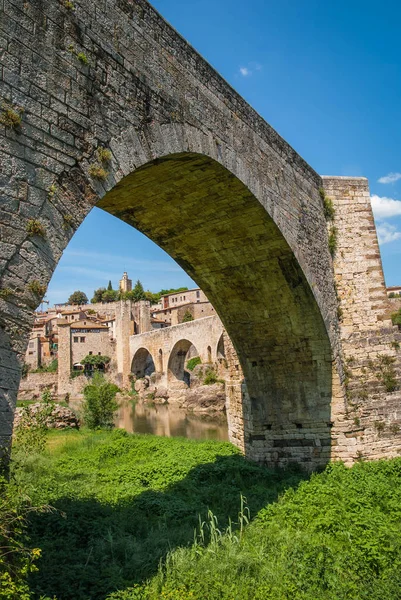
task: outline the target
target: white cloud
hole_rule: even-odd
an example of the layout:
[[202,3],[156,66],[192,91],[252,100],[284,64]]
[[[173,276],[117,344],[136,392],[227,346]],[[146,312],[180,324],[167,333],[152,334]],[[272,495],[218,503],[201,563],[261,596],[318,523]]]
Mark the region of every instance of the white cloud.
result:
[[387,223],[382,223],[377,226],[378,241],[381,245],[392,242],[401,238],[401,232],[396,230],[396,227]]
[[255,71],[260,71],[264,68],[263,67],[260,63],[254,62],[250,62],[245,66],[240,66],[239,71],[240,75],[244,77],[248,77],[252,75]]
[[391,173],[378,179],[378,182],[384,184],[388,184],[393,183],[401,179],[401,173],[395,173],[391,172]]
[[380,220],[386,218],[388,218],[401,215],[401,201],[386,197],[382,197],[375,195],[371,195],[371,203],[373,211],[375,218]]
[[240,67],[239,71],[242,76],[246,77],[251,75],[251,71],[246,67]]

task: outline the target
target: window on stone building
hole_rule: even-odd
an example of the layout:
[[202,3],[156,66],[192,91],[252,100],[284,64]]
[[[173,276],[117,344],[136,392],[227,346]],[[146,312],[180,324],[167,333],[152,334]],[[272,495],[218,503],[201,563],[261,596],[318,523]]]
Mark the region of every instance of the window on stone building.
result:
[[101,356],[101,352],[98,352],[98,355]]
[[78,337],[74,337],[73,339],[74,343],[78,343],[79,342],[79,338]]
[[81,343],[85,343],[86,338],[85,337],[81,337],[80,340]]
[[29,342],[29,347],[32,348],[34,347],[34,342]]
[[196,297],[199,298],[200,298],[200,293],[199,289],[196,293]]
[[94,353],[91,351],[89,351],[89,355],[92,355]]

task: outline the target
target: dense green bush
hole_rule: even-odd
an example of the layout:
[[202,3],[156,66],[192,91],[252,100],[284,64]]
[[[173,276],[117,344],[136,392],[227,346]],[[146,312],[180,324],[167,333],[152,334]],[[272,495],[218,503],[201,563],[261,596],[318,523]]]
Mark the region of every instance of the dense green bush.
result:
[[54,373],[58,371],[58,359],[53,359],[48,365],[44,365],[34,370],[30,371],[32,373],[37,373],[52,372]]
[[83,410],[83,416],[85,425],[91,429],[95,429],[101,427],[112,428],[114,425],[114,416],[118,408],[118,405],[115,398],[119,390],[118,386],[106,380],[103,375],[97,372],[93,375],[92,383],[86,386],[83,391],[84,395]]
[[393,313],[392,313],[391,317],[393,325],[396,325],[401,328],[401,307],[397,312]]
[[202,362],[200,357],[198,356],[197,356],[188,360],[186,366],[187,370],[192,371],[193,371],[196,366]]

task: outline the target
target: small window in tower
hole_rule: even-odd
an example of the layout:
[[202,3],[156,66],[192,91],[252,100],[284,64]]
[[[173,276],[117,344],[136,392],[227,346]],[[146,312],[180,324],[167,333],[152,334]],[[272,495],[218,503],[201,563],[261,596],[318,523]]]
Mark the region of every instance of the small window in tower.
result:
[[73,339],[74,343],[78,343],[79,342],[79,338],[78,337],[74,337]]
[[80,340],[81,343],[85,343],[86,339],[85,337],[81,337]]

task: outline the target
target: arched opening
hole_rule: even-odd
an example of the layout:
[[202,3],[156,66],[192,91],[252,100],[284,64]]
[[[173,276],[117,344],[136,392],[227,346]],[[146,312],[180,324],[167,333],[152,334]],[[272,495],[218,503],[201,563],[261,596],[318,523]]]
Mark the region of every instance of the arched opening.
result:
[[224,338],[223,334],[222,334],[219,339],[217,346],[216,355],[218,360],[221,360],[226,358],[225,347],[224,342]]
[[[324,226],[314,230],[313,244],[307,244],[301,237],[294,239],[294,230],[311,237],[310,231],[300,225],[307,205],[304,189],[299,191],[302,203],[296,195],[283,199],[275,193],[260,188],[258,198],[229,170],[207,155],[186,152],[166,156],[148,162],[121,179],[105,194],[102,185],[91,182],[103,197],[96,205],[138,229],[172,256],[205,293],[221,318],[240,360],[247,384],[249,403],[244,434],[246,451],[252,447],[253,441],[265,440],[277,448],[275,455],[285,454],[292,445],[287,445],[283,431],[290,439],[294,428],[294,439],[300,439],[296,423],[304,423],[305,440],[317,436],[319,444],[301,444],[309,458],[330,445],[331,398],[332,354],[328,328],[334,337],[334,298],[331,304],[331,287],[325,296],[315,283],[319,278],[317,250],[327,247],[327,233]],[[81,203],[78,221],[89,207],[82,191],[88,191],[87,183],[79,188],[66,173],[60,179],[60,195],[65,194]],[[145,366],[141,360],[141,366],[133,365],[133,372],[144,373],[156,367]],[[288,220],[285,206],[293,201],[294,220]],[[307,190],[313,194],[317,183],[313,180]],[[179,363],[170,372],[183,374]],[[54,264],[45,264],[50,274],[54,268]],[[62,250],[67,241],[56,240]],[[324,252],[318,258],[327,266]],[[326,326],[316,297],[324,310]],[[241,409],[241,400],[235,405]],[[268,211],[275,215],[274,221]]]
[[188,387],[190,384],[190,372],[186,367],[187,361],[199,355],[194,345],[189,341],[185,339],[176,342],[170,354],[168,366],[168,380],[170,384],[177,382],[184,382]]
[[208,346],[207,349],[207,362],[210,363],[212,362],[212,355],[211,346]]
[[151,376],[156,370],[154,362],[152,356],[149,351],[145,348],[139,348],[136,352],[133,358],[131,366],[131,373],[138,379],[142,378],[146,376]]
[[158,369],[159,373],[162,373],[163,371],[163,353],[162,349],[159,349],[158,356]]

